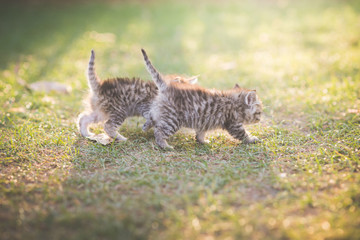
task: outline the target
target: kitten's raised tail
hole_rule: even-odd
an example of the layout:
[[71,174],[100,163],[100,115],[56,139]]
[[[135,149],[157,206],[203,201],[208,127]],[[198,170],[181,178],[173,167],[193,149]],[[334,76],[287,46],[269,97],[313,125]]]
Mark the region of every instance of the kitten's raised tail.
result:
[[159,72],[157,71],[150,61],[144,49],[141,49],[144,59],[147,70],[150,74],[152,78],[152,79],[155,83],[159,89],[159,91],[163,91],[167,88],[167,84],[166,83]]
[[88,66],[88,80],[89,86],[92,91],[96,91],[99,87],[100,84],[99,83],[100,81],[95,71],[95,54],[94,50],[91,50],[91,54]]

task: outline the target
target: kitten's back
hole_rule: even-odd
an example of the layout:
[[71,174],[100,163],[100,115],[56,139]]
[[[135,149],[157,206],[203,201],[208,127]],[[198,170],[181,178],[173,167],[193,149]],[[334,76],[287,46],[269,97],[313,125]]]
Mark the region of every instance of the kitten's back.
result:
[[171,147],[167,144],[166,139],[182,127],[187,127],[195,129],[196,133],[196,139],[203,144],[206,131],[218,128],[226,129],[232,136],[245,142],[250,143],[257,141],[257,139],[247,134],[243,126],[245,124],[259,122],[262,109],[261,101],[258,98],[255,91],[240,88],[236,84],[234,89],[226,91],[207,90],[199,86],[185,86],[177,84],[168,84],[151,63],[143,48],[142,51],[146,66],[153,80],[160,90],[151,110],[151,115],[155,123],[155,138],[158,145],[163,148]]

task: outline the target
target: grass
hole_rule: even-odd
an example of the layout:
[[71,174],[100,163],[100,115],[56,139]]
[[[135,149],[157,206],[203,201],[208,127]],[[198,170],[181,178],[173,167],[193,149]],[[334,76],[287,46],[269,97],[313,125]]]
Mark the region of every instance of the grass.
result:
[[[0,239],[274,239],[359,239],[360,233],[360,127],[360,24],[360,4],[356,1],[256,1],[197,2],[125,2],[58,4],[5,4],[0,10],[0,224]],[[200,74],[199,84],[209,88],[227,89],[238,83],[242,86],[256,90],[266,106],[264,117],[260,124],[249,126],[248,130],[263,140],[260,144],[242,145],[224,132],[218,131],[209,134],[210,145],[196,145],[193,132],[181,131],[169,140],[176,150],[167,152],[156,149],[152,130],[144,133],[140,130],[145,119],[137,118],[128,119],[119,131],[128,138],[127,142],[103,146],[80,137],[74,120],[82,110],[82,101],[87,91],[87,82],[84,74],[91,48],[96,50],[97,73],[104,78],[114,76],[138,76],[149,80],[140,52],[141,46],[147,50],[157,68],[164,73]],[[39,81],[57,81],[70,85],[74,90],[67,95],[29,91],[20,84],[21,79],[28,83]]]

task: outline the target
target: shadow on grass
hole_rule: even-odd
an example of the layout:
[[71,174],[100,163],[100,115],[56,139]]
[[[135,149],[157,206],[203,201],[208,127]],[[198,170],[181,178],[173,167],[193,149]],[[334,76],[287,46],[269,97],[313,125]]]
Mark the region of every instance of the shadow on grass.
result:
[[[171,59],[175,57],[182,66],[168,67],[174,64],[157,64],[159,68],[174,71],[187,72],[186,61],[182,58],[183,54],[181,50],[173,52],[165,45],[169,43],[181,45],[180,39],[177,38],[178,30],[174,25],[181,26],[187,17],[185,9],[176,10],[176,14],[171,18],[167,15],[162,16],[166,9],[154,10],[148,10],[146,4],[139,8],[139,3],[111,4],[100,4],[95,2],[87,4],[76,3],[72,5],[67,4],[63,5],[44,4],[34,5],[7,3],[0,10],[0,47],[1,51],[0,64],[0,70],[12,69],[9,66],[22,64],[28,57],[36,56],[39,60],[34,69],[29,71],[30,75],[27,81],[32,82],[48,78],[49,72],[54,71],[70,52],[75,48],[74,44],[80,40],[89,37],[89,32],[93,31],[101,33],[107,32],[115,35],[117,39],[112,48],[100,53],[106,57],[98,60],[103,66],[114,65],[114,60],[119,63],[122,72],[121,64],[129,53],[119,49],[125,49],[129,42],[134,45],[134,41],[138,41],[139,55],[141,46],[152,50],[153,59],[162,58]],[[161,25],[163,21],[167,21],[167,28],[158,31],[157,25]],[[135,70],[144,69],[141,56]],[[150,20],[148,15],[159,14],[160,17]],[[92,46],[81,53],[87,56]],[[145,25],[145,29],[132,29],[138,27],[143,28]],[[105,72],[105,69],[99,69],[99,72]],[[171,37],[175,41],[168,41]],[[117,57],[112,57],[115,52]],[[82,61],[87,62],[87,58]],[[87,42],[92,41],[88,38]]]
[[[4,197],[8,210],[0,208],[1,231],[8,238],[58,238],[89,239],[114,237],[135,239],[148,237],[148,233],[161,234],[161,227],[179,236],[187,231],[197,236],[196,226],[198,220],[204,221],[203,230],[212,230],[210,236],[226,237],[231,226],[233,236],[243,233],[239,220],[246,219],[254,224],[247,227],[260,234],[258,238],[275,237],[267,233],[273,228],[285,237],[294,236],[306,237],[306,233],[301,233],[307,226],[283,228],[283,223],[291,213],[291,208],[303,204],[298,202],[292,203],[293,199],[301,199],[303,190],[316,196],[321,183],[331,183],[328,178],[321,181],[322,175],[313,174],[320,165],[315,162],[321,155],[324,166],[329,156],[346,167],[348,156],[359,159],[351,150],[357,147],[355,123],[343,128],[336,122],[329,125],[327,116],[311,129],[315,133],[328,130],[326,146],[314,143],[309,137],[301,134],[291,134],[279,126],[256,131],[267,140],[260,145],[242,146],[223,136],[211,138],[211,145],[197,146],[192,134],[176,134],[171,140],[176,152],[164,152],[154,149],[153,133],[141,133],[140,126],[131,126],[120,130],[128,138],[128,142],[105,147],[91,143],[77,136],[73,124],[65,121],[77,111],[75,102],[80,102],[80,95],[74,94],[68,98],[52,95],[56,104],[35,105],[44,95],[23,96],[20,90],[19,97],[13,97],[18,104],[25,107],[29,102],[37,107],[20,114],[10,114],[14,123],[4,122],[0,129],[3,134],[3,154],[14,161],[2,166],[1,172],[7,178],[1,179],[0,197]],[[259,43],[259,33],[271,27],[272,15],[281,19],[270,32],[275,39],[282,34],[275,31],[289,28],[304,20],[287,16],[278,17],[295,10],[287,8],[274,10],[271,4],[271,17],[264,8],[258,19],[252,8],[217,5],[202,7],[168,3],[154,5],[146,3],[133,7],[131,3],[105,4],[93,4],[87,5],[39,5],[35,6],[9,5],[1,9],[0,70],[6,70],[27,56],[35,55],[34,65],[39,65],[38,70],[29,73],[31,81],[48,77],[61,61],[68,60],[71,68],[76,60],[86,62],[90,48],[96,41],[86,39],[91,31],[114,34],[117,39],[111,43],[96,43],[100,53],[98,73],[107,73],[105,67],[119,65],[119,69],[133,69],[135,73],[146,74],[140,52],[141,47],[146,48],[158,69],[163,72],[186,72],[192,75],[191,69],[200,69],[211,72],[213,67],[225,61],[239,58],[239,49],[248,47],[255,42],[247,54],[250,62],[258,51],[258,44],[266,51],[269,44],[278,45],[282,42]],[[218,76],[200,79],[200,84],[216,84],[222,89],[227,84],[233,83],[233,79],[225,84],[223,80],[240,72],[230,71],[218,71]],[[334,143],[328,140],[332,133],[336,142],[347,137],[352,145],[349,151],[338,146],[335,152],[317,152],[316,148],[334,148]],[[319,46],[317,41],[309,43],[301,39],[296,44],[300,53],[306,47],[315,52]],[[324,218],[336,212],[331,226],[337,222],[337,210],[342,210],[343,205],[334,203],[335,208],[328,212],[326,207],[322,208]],[[335,178],[334,183],[352,182],[356,186],[355,180],[347,180],[340,174],[330,172],[328,176]],[[264,67],[251,62],[248,67],[253,76]],[[359,200],[358,187],[354,188],[351,203]],[[67,80],[70,75],[60,67],[60,77]],[[304,95],[295,106],[303,106],[302,101],[312,97]],[[291,49],[294,37],[290,30],[288,42]],[[329,201],[325,198],[318,206],[329,206]],[[63,114],[67,116],[54,123],[54,119]],[[264,86],[263,82],[256,80],[251,84]],[[320,10],[304,7],[303,12]],[[284,64],[292,57],[286,52]],[[309,114],[320,114],[315,109],[311,108]],[[357,6],[357,12],[359,5],[353,1],[345,4]],[[137,57],[128,58],[128,53],[138,54]],[[280,88],[276,84],[271,83],[270,89]],[[3,99],[11,99],[13,95],[5,94]],[[281,199],[290,200],[281,207]],[[266,226],[273,218],[275,226]],[[292,24],[286,25],[287,19],[294,19]],[[333,192],[324,192],[329,198],[333,196]],[[300,213],[297,219],[300,224],[303,218]],[[269,195],[269,204],[262,202]],[[266,96],[272,101],[275,94]],[[126,64],[134,58],[134,65]],[[243,16],[237,12],[246,9]],[[287,193],[278,197],[278,192]],[[322,222],[318,220],[320,232]],[[349,211],[345,214],[355,217]],[[212,79],[222,80],[211,83]],[[304,153],[297,154],[300,148]],[[315,20],[319,16],[313,13]],[[300,231],[294,235],[291,231]],[[316,220],[309,224],[316,225]]]

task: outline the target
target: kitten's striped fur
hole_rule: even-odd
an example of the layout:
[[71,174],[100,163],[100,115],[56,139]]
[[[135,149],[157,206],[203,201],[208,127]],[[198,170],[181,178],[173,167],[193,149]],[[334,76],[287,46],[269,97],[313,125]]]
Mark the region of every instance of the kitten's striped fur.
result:
[[241,140],[245,143],[253,143],[259,140],[255,137],[250,135],[244,130],[244,124],[259,123],[262,112],[262,104],[255,91],[241,88],[237,85],[232,89],[225,91],[210,90],[194,85],[171,85],[166,83],[161,75],[153,66],[147,56],[146,52],[142,48],[142,51],[147,69],[159,89],[159,93],[152,105],[150,112],[150,116],[155,125],[154,131],[156,142],[161,148],[173,148],[167,144],[166,139],[182,127],[195,128],[197,141],[201,143],[205,142],[204,138],[207,131],[220,128],[226,130],[235,138]]
[[[156,85],[152,81],[147,82],[137,78],[119,78],[109,79],[102,81],[99,79],[95,71],[95,54],[92,49],[88,67],[88,81],[90,90],[89,105],[85,111],[79,115],[78,121],[78,125],[81,135],[90,138],[95,135],[88,130],[90,124],[95,123],[104,122],[104,129],[107,135],[114,139],[122,141],[127,139],[116,131],[126,118],[132,116],[142,116],[147,120],[143,127],[144,131],[152,127],[152,123],[149,119],[149,112],[151,103],[156,96],[158,92]],[[198,80],[194,77],[187,79],[178,75],[169,75],[167,81],[171,84],[180,85],[189,83],[193,84]]]

